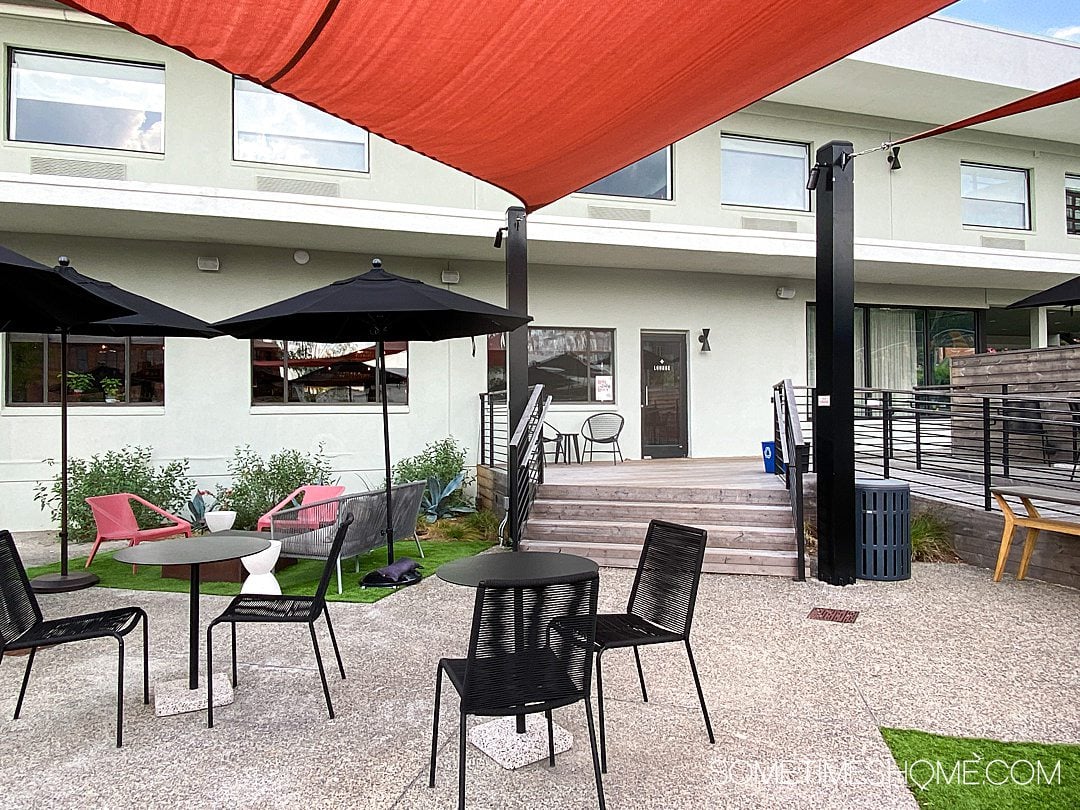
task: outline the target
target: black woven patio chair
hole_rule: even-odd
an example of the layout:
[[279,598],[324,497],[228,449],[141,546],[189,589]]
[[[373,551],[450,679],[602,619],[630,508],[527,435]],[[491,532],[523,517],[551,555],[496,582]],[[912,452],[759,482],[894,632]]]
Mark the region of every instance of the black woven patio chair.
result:
[[687,653],[710,744],[715,741],[690,642],[690,635],[707,538],[706,530],[653,519],[649,525],[625,614],[598,614],[595,640],[597,693],[600,733],[601,769],[607,773],[605,722],[602,677],[602,654],[610,649],[632,647],[644,702],[649,702],[638,646],[682,642]]
[[328,553],[325,566],[314,596],[265,595],[249,594],[236,596],[223,613],[211,622],[207,629],[207,655],[208,727],[213,727],[213,656],[212,635],[214,627],[220,623],[231,624],[232,682],[234,689],[238,683],[236,660],[236,624],[241,623],[304,623],[308,625],[330,720],[335,717],[314,624],[321,615],[325,617],[342,680],[346,677],[340,653],[326,604],[325,596],[340,550],[354,518],[352,512],[346,512],[339,521],[334,539]]
[[587,718],[599,807],[605,808],[594,721],[589,696],[599,579],[596,571],[585,575],[539,580],[499,581],[491,580],[481,583],[476,593],[467,659],[441,659],[437,667],[429,785],[434,788],[442,678],[444,672],[460,696],[458,810],[465,808],[466,716],[515,716],[543,712],[548,723],[549,767],[555,764],[551,710],[583,701]]
[[[624,419],[620,414],[611,412],[597,413],[585,420],[581,432],[585,442],[583,453],[587,452],[591,463],[594,452],[611,453],[614,465],[619,461],[624,461],[618,440],[624,425]],[[595,445],[610,446],[610,449],[602,448]]]
[[137,607],[122,608],[58,619],[45,620],[30,585],[10,531],[0,530],[0,662],[7,651],[30,649],[13,720],[19,718],[37,648],[71,642],[110,637],[116,639],[118,646],[116,746],[122,747],[125,636],[142,621],[143,631],[143,668],[144,704],[149,704],[148,657],[148,620],[145,611]]

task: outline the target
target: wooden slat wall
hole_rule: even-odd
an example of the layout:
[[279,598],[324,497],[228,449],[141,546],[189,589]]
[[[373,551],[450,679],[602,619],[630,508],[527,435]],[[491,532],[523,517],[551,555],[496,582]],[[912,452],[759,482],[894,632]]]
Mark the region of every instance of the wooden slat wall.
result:
[[491,510],[501,519],[505,513],[505,500],[508,491],[507,476],[505,470],[496,469],[479,464],[476,469],[477,499],[477,508]]
[[1080,345],[953,357],[951,363],[951,381],[953,385],[976,386],[988,393],[1000,393],[1002,384],[1009,385],[1009,393],[1041,392],[1058,396],[1080,396]]

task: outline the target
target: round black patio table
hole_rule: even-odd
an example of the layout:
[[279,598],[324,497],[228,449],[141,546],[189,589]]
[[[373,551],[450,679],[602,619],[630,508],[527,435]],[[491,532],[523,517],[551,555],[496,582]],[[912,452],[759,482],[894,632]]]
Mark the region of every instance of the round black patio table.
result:
[[[598,572],[597,562],[577,555],[554,552],[505,552],[483,554],[459,559],[440,566],[435,573],[439,578],[451,583],[476,588],[482,582],[490,580],[537,580]],[[517,733],[525,734],[525,716],[517,716]]]
[[484,554],[463,558],[444,564],[437,569],[436,574],[439,578],[452,583],[469,587],[478,587],[483,580],[529,580],[591,573],[599,570],[596,562],[577,555],[553,552],[506,552]]
[[199,663],[199,608],[200,564],[231,560],[260,552],[270,547],[269,540],[253,536],[248,532],[221,532],[203,537],[146,542],[120,550],[113,557],[113,561],[141,565],[188,565],[190,570],[189,613],[189,689],[194,690],[198,688]]

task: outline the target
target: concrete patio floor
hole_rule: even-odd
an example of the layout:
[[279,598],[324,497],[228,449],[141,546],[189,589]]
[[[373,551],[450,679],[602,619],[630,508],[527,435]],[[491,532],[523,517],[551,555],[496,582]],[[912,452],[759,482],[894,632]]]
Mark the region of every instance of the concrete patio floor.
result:
[[[642,650],[651,703],[641,704],[631,654],[610,653],[605,665],[610,769],[604,780],[610,808],[916,808],[878,732],[879,725],[1009,740],[1080,742],[1080,592],[1032,581],[991,583],[989,571],[961,565],[917,565],[909,582],[861,584],[843,589],[771,578],[706,575],[702,584],[693,638],[717,740],[709,746],[683,652],[675,647]],[[337,719],[328,721],[307,634],[302,626],[239,628],[240,683],[235,704],[217,710],[215,729],[206,729],[204,712],[160,719],[140,700],[140,642],[129,644],[124,749],[113,748],[115,644],[102,640],[40,651],[20,721],[11,721],[25,658],[5,658],[0,669],[0,807],[270,807],[449,808],[456,803],[457,699],[452,690],[444,697],[437,788],[426,787],[435,665],[440,656],[464,654],[474,591],[432,579],[373,605],[333,604],[331,608],[349,679],[330,681]],[[584,712],[580,704],[556,712],[556,720],[575,734],[575,746],[550,770],[544,762],[513,772],[503,770],[470,745],[467,757],[467,803],[473,808],[596,807]],[[94,589],[40,599],[47,617],[137,603],[151,617],[151,683],[186,672],[187,595]],[[601,611],[624,609],[632,571],[601,569]],[[855,624],[834,624],[805,618],[814,606],[859,610]],[[227,598],[204,596],[201,605],[204,623],[224,607]],[[227,632],[221,632],[217,652],[221,667],[227,666]]]

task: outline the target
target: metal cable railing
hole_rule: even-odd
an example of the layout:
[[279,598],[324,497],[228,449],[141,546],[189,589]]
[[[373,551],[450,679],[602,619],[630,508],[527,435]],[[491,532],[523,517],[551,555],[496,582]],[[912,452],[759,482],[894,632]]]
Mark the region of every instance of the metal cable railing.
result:
[[809,447],[804,439],[797,397],[791,380],[785,380],[773,387],[774,425],[775,429],[774,462],[775,474],[783,478],[790,497],[796,540],[797,560],[796,581],[805,581],[805,543],[803,497],[803,474],[809,467]]
[[508,497],[507,524],[513,548],[518,549],[537,489],[543,483],[545,458],[543,450],[542,429],[551,397],[543,395],[543,385],[532,386],[529,401],[508,445]]
[[505,468],[507,464],[507,451],[510,435],[508,423],[508,409],[506,391],[480,393],[479,463],[484,466]]

